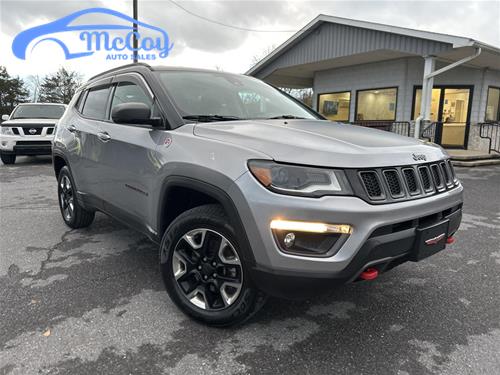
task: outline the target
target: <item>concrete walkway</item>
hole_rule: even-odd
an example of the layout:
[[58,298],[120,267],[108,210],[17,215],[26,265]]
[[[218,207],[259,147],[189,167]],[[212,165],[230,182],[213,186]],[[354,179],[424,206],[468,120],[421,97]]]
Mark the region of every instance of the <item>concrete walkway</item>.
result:
[[470,167],[491,165],[500,164],[500,154],[494,153],[490,154],[484,151],[472,150],[465,150],[447,149],[447,151],[450,155],[454,166],[463,166]]

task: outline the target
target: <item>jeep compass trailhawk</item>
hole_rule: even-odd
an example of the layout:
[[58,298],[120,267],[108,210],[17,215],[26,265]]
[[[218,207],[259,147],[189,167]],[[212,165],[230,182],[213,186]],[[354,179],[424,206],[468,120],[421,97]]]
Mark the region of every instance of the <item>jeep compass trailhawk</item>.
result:
[[95,211],[101,211],[144,233],[159,244],[161,271],[167,291],[178,307],[191,316],[208,324],[222,326],[243,322],[260,308],[268,295],[302,299],[316,292],[343,283],[370,279],[406,261],[418,261],[442,250],[452,241],[461,221],[462,189],[446,153],[438,146],[384,131],[331,122],[278,89],[251,77],[205,70],[153,67],[137,64],[111,70],[94,77],[77,92],[57,127],[53,150],[54,167],[58,182],[58,198],[63,219],[72,229],[91,225]]

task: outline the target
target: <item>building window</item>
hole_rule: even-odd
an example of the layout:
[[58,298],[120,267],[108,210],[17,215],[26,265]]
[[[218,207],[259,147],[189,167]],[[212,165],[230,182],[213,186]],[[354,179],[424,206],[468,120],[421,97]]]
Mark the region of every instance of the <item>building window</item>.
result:
[[494,87],[488,87],[487,105],[486,106],[485,121],[500,121],[500,88]]
[[356,114],[356,121],[395,121],[396,117],[397,87],[392,88],[375,89],[365,90],[357,91]]
[[349,90],[345,92],[341,92],[322,94],[319,95],[318,106],[319,112],[328,119],[334,121],[349,121],[350,105],[351,94]]
[[[441,88],[433,88],[432,91],[431,102],[431,106],[430,121],[438,121],[439,109],[440,104]],[[414,97],[414,112],[412,118],[414,120],[418,118],[421,114],[421,101],[422,89],[416,89]]]

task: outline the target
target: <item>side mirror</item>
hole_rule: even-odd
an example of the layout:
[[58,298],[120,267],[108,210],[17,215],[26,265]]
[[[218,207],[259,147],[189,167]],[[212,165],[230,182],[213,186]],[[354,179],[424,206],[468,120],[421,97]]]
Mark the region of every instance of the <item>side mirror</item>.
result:
[[1,119],[3,120],[1,121],[5,121],[9,120],[9,115],[5,114],[3,115],[2,115]]
[[112,110],[111,116],[112,120],[116,123],[135,124],[152,124],[151,114],[151,110],[149,106],[144,103],[138,102],[130,102],[116,105]]

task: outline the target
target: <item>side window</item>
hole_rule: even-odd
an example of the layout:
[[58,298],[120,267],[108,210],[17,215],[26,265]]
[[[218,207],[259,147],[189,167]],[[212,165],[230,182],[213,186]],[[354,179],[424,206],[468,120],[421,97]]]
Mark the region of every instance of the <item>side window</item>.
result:
[[115,106],[119,104],[133,102],[138,102],[143,103],[151,107],[153,102],[149,95],[145,93],[143,89],[139,86],[133,83],[129,82],[120,82],[116,88],[113,97],[112,101],[111,112]]
[[107,101],[109,93],[109,87],[101,87],[94,89],[90,89],[87,95],[85,102],[83,106],[82,113],[85,116],[93,119],[97,119],[101,120],[106,119],[106,109]]
[[74,107],[77,111],[81,113],[82,111],[83,104],[85,96],[87,91],[85,90],[80,92],[77,100],[74,105]]

